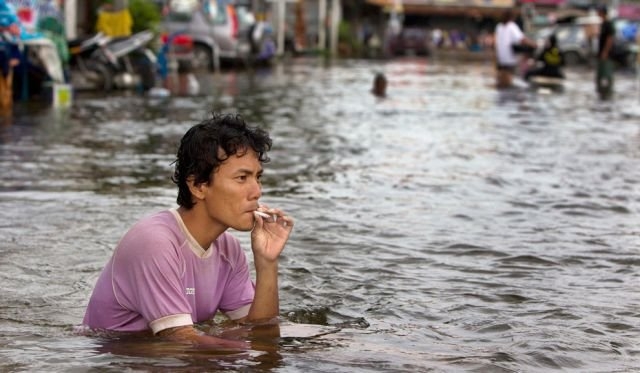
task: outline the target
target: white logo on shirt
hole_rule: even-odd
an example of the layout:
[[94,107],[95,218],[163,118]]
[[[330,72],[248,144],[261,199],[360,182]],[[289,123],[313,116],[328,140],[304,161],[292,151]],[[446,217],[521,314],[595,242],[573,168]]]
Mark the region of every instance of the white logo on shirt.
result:
[[191,287],[187,287],[186,290],[186,295],[195,295],[195,288]]

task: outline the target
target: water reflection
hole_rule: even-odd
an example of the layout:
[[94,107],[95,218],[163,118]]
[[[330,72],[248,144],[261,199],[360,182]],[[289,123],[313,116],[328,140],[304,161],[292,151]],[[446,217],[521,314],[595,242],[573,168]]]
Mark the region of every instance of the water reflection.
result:
[[[250,366],[252,370],[261,371],[269,371],[282,365],[283,358],[279,352],[281,337],[278,323],[249,327],[239,327],[227,330],[216,335],[224,338],[250,341],[252,347],[247,350],[227,350],[216,347],[196,346],[158,340],[158,338],[148,335],[121,334],[117,335],[104,335],[100,337],[93,337],[95,352],[101,354],[118,355],[121,360],[116,367],[126,370],[145,370],[168,369],[179,372],[186,371],[191,372],[198,369],[211,370],[219,370],[241,369]],[[132,361],[127,361],[126,357],[136,358]]]
[[147,370],[168,369],[173,371],[224,370],[232,370],[249,368],[253,371],[269,371],[285,365],[283,353],[302,353],[314,350],[326,350],[335,346],[334,333],[340,332],[340,327],[296,323],[275,320],[269,323],[247,326],[232,326],[221,323],[196,326],[203,332],[220,337],[235,340],[250,341],[250,349],[244,350],[222,349],[218,347],[196,346],[160,340],[146,333],[127,333],[93,332],[85,330],[75,330],[74,335],[83,334],[91,339],[94,352],[104,356],[118,356],[118,361],[113,365],[119,369]]

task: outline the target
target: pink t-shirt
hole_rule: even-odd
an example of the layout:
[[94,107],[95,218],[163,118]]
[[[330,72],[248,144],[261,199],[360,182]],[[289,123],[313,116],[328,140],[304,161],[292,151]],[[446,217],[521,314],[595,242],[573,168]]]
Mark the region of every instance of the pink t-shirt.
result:
[[122,238],[100,276],[93,291],[82,323],[90,328],[120,331],[139,331],[151,329],[154,333],[172,327],[189,325],[211,319],[219,309],[232,319],[238,319],[246,316],[253,300],[255,288],[251,278],[247,259],[237,239],[225,231],[206,251],[201,247],[188,231],[176,210],[172,209],[157,213],[140,220]]

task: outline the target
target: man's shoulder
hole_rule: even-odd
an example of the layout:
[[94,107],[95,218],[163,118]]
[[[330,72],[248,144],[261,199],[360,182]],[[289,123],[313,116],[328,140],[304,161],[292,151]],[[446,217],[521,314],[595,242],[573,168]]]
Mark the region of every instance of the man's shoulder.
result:
[[511,31],[509,32],[514,32],[519,34],[523,32],[522,31],[519,25],[515,22],[511,21],[505,26]]
[[132,228],[150,227],[153,228],[165,228],[170,227],[177,226],[177,222],[175,218],[170,210],[162,210],[150,214],[143,217],[136,222]]
[[170,210],[164,210],[146,216],[137,221],[129,230],[125,235],[124,240],[141,240],[145,241],[164,240],[173,237],[177,237],[179,230],[177,222]]

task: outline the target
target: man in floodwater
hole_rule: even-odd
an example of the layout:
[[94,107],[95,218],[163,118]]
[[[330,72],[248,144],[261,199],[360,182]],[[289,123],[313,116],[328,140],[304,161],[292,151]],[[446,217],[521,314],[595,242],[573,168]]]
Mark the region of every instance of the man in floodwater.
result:
[[[150,330],[155,335],[174,341],[230,348],[249,347],[243,342],[223,339],[199,332],[193,324],[212,319],[219,310],[238,323],[267,321],[279,316],[278,273],[278,259],[293,228],[293,220],[281,210],[260,204],[262,164],[269,161],[267,153],[273,143],[268,134],[260,128],[248,126],[240,116],[214,114],[211,119],[205,120],[189,129],[183,137],[178,150],[173,180],[178,186],[177,202],[179,207],[155,213],[140,220],[124,235],[97,281],[82,323],[92,329],[129,332]],[[247,259],[237,239],[227,232],[228,228],[251,232],[251,246],[254,258],[256,281],[252,281]]]
[[513,76],[516,72],[518,67],[518,57],[514,49],[521,47],[536,48],[536,42],[526,37],[516,22],[516,13],[511,9],[505,10],[500,21],[496,26],[494,34],[496,69],[496,86],[499,88],[508,88],[512,86],[513,82]]
[[384,74],[382,73],[376,73],[374,80],[372,89],[372,93],[376,96],[381,98],[386,97],[387,80]]
[[598,7],[598,16],[600,17],[601,21],[599,36],[597,67],[596,68],[596,89],[601,99],[607,99],[611,97],[613,92],[613,85],[614,81],[613,77],[614,71],[614,64],[610,57],[613,46],[615,31],[613,24],[607,17],[607,9],[605,5]]

